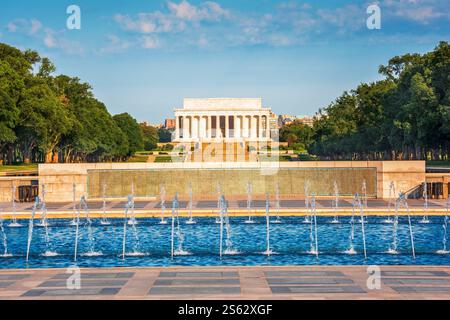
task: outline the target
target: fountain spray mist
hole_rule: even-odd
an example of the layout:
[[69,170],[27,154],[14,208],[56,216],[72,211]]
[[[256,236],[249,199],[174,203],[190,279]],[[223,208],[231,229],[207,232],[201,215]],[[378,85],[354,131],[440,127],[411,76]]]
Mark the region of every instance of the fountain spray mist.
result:
[[193,194],[192,183],[189,183],[188,186],[189,201],[188,204],[189,218],[186,222],[186,224],[194,224],[196,223],[192,216],[193,206]]
[[13,181],[13,184],[11,188],[12,198],[11,196],[12,208],[12,222],[7,226],[10,227],[21,227],[21,223],[20,225],[17,221],[16,213],[17,215],[16,200],[16,193],[17,189],[15,184]]
[[339,203],[339,188],[336,180],[334,180],[333,185],[334,195],[335,197],[333,202],[334,216],[333,220],[330,222],[335,223],[339,223],[338,213]]
[[423,223],[429,223],[430,221],[428,217],[428,187],[426,181],[422,183],[422,195],[424,199],[424,209],[423,207],[424,214],[423,218],[418,222]]
[[406,196],[405,193],[401,192],[396,202],[396,211],[398,211],[402,205],[406,208],[407,212],[408,222],[410,237],[411,246],[413,258],[415,259],[415,253],[414,238],[413,233],[411,220],[409,208],[408,204],[406,200]]
[[443,228],[442,249],[437,251],[438,254],[449,254],[450,252],[448,249],[447,251],[447,240],[448,220],[448,215],[450,203],[450,196],[449,196],[446,203],[446,209],[444,217],[443,225],[442,226]]
[[29,222],[28,232],[27,249],[26,258],[26,262],[30,261],[29,260],[29,256],[31,245],[33,233],[34,223],[35,214],[38,208],[40,201],[39,197],[36,197],[35,200]]
[[248,180],[247,187],[247,206],[248,216],[248,220],[245,221],[245,223],[254,223],[254,221],[252,219],[251,211],[252,203],[252,198],[253,186],[251,182],[249,181]]

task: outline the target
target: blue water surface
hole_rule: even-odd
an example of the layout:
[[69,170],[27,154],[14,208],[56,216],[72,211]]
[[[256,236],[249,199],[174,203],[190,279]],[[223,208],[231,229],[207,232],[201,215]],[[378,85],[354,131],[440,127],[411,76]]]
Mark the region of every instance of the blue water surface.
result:
[[[111,225],[105,226],[100,224],[100,220],[92,220],[92,237],[90,242],[88,224],[83,217],[80,222],[77,260],[74,263],[75,237],[76,228],[69,225],[70,220],[50,219],[48,228],[49,242],[45,242],[45,227],[34,226],[28,263],[26,258],[29,221],[21,221],[22,227],[14,228],[8,227],[9,221],[4,221],[8,256],[0,256],[0,269],[25,268],[64,268],[75,264],[81,267],[136,267],[159,266],[195,266],[320,265],[450,265],[450,254],[436,253],[444,248],[444,216],[430,217],[430,224],[419,224],[420,217],[411,217],[416,258],[413,257],[407,217],[400,217],[397,236],[397,254],[386,253],[393,243],[393,224],[384,222],[384,217],[369,217],[365,223],[366,251],[367,258],[364,257],[362,227],[358,217],[355,218],[353,246],[357,254],[344,253],[351,245],[350,237],[351,231],[350,217],[340,217],[340,224],[333,224],[330,217],[317,217],[317,239],[319,255],[311,254],[311,224],[303,223],[304,217],[281,217],[282,223],[270,225],[270,249],[274,252],[269,256],[263,253],[267,250],[266,219],[262,217],[254,218],[255,224],[245,224],[246,218],[230,217],[230,242],[227,247],[238,252],[231,255],[219,255],[219,235],[220,225],[216,223],[214,218],[196,218],[196,224],[186,224],[186,218],[179,218],[180,229],[183,240],[182,247],[186,255],[178,255],[171,257],[171,221],[163,225],[159,224],[160,219],[137,219],[136,234],[130,225],[126,226],[125,256],[123,259],[124,219],[110,219]],[[179,248],[180,242],[175,229],[174,244],[175,250]],[[223,250],[227,248],[226,238],[227,231],[223,230]],[[92,256],[86,255],[90,250],[102,255]],[[4,244],[0,240],[0,253],[4,252]],[[44,252],[54,252],[55,256],[44,256]]]

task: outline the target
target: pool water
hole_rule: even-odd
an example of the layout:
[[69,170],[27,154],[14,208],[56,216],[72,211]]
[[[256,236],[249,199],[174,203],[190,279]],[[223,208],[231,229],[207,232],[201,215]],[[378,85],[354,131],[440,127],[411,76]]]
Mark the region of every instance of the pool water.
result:
[[[75,264],[81,267],[209,266],[298,265],[442,265],[450,265],[450,254],[436,253],[443,249],[444,229],[444,216],[430,217],[430,223],[424,224],[419,223],[420,217],[412,217],[415,250],[416,258],[413,258],[407,217],[399,217],[397,240],[398,254],[387,254],[393,239],[393,224],[383,222],[384,217],[369,217],[365,225],[367,259],[364,259],[362,229],[359,217],[355,218],[353,247],[357,253],[353,254],[344,253],[350,246],[350,217],[340,217],[340,224],[333,224],[330,217],[317,217],[318,256],[308,253],[311,247],[310,234],[311,225],[303,222],[304,217],[281,217],[282,223],[270,225],[270,248],[273,252],[270,256],[266,256],[266,218],[253,218],[255,224],[245,224],[246,218],[230,217],[231,237],[233,254],[219,255],[219,235],[220,225],[216,223],[214,218],[196,218],[196,224],[186,224],[187,219],[180,217],[180,228],[183,239],[182,247],[186,254],[171,257],[171,225],[169,219],[165,225],[159,224],[160,219],[137,219],[138,223],[136,227],[138,237],[136,237],[132,226],[127,225],[126,240],[126,257],[122,257],[123,249],[124,219],[110,219],[111,225],[101,225],[99,220],[92,220],[92,241],[89,241],[88,227],[84,218],[80,220],[77,262],[74,262],[75,236],[76,227],[69,225],[69,220],[58,219],[49,221],[48,234],[50,239],[47,247],[45,239],[45,227],[34,226],[29,258],[26,263],[28,228],[28,221],[22,221],[23,226],[16,228],[8,227],[8,221],[3,221],[9,255],[0,257],[0,268],[64,268]],[[175,232],[174,248],[178,248],[179,242]],[[94,256],[85,255],[92,250],[100,255]],[[0,252],[3,253],[4,246],[0,240]],[[42,255],[47,251],[54,253],[49,256]],[[225,241],[222,247],[227,248]]]

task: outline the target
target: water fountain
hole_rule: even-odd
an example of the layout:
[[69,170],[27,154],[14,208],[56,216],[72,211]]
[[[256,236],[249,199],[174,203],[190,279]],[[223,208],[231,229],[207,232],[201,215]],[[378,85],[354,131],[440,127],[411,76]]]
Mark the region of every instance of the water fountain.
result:
[[319,253],[318,248],[318,240],[317,235],[318,237],[317,226],[317,220],[316,203],[315,194],[312,194],[310,206],[311,217],[310,220],[310,249],[308,253],[310,254],[314,254],[318,258]]
[[414,239],[411,221],[410,213],[408,204],[406,200],[406,196],[405,193],[401,192],[396,202],[396,212],[398,212],[398,211],[402,205],[406,208],[407,212],[408,222],[410,237],[411,246],[413,258],[415,259],[415,254]]
[[364,208],[365,208],[369,207],[367,205],[368,196],[367,198],[367,184],[365,178],[362,183],[362,188],[363,202]]
[[[46,202],[46,187],[43,183],[42,185],[42,189],[41,196],[42,194],[40,205],[41,205],[40,210],[41,218],[40,223],[36,224],[36,226],[43,227],[48,227],[47,213]],[[49,230],[46,230],[46,234],[47,232]]]
[[255,222],[252,220],[251,210],[252,202],[252,197],[253,187],[251,182],[249,181],[248,180],[247,187],[247,206],[248,216],[248,220],[244,221],[246,222],[244,223],[251,224]]
[[336,180],[334,180],[333,185],[334,192],[335,198],[333,202],[334,216],[333,221],[332,219],[331,223],[339,223],[338,215],[339,201],[339,190],[338,185]]
[[166,194],[165,187],[166,186],[162,185],[160,187],[160,197],[161,215],[161,221],[158,223],[163,224],[164,224],[168,223],[164,220],[165,208],[165,198]]
[[[367,203],[367,184],[365,179],[363,179],[361,190],[362,197],[362,201],[361,202],[361,197],[358,193],[358,198],[361,203],[362,206],[364,206],[364,208],[368,208]],[[364,222],[368,222],[368,217],[360,216],[359,221],[361,223],[363,223],[365,219],[366,221]]]
[[23,226],[21,224],[17,222],[17,220],[16,213],[17,215],[16,203],[15,198],[17,189],[15,184],[14,182],[11,189],[12,197],[12,222],[7,226],[10,227],[19,227]]
[[364,209],[363,204],[362,206],[361,200],[358,194],[356,194],[357,202],[360,212],[361,231],[362,232],[363,246],[364,256],[366,260],[367,258],[366,243],[365,228]]
[[223,213],[222,214],[224,221],[225,225],[226,237],[225,241],[226,247],[224,253],[226,255],[235,255],[240,253],[239,251],[233,248],[232,235],[232,231],[229,217],[228,212],[228,206],[224,196],[222,196],[222,201],[221,199]]
[[101,256],[103,252],[97,251],[95,251],[95,238],[93,232],[92,220],[90,217],[90,213],[85,196],[82,196],[80,200],[78,216],[77,223],[78,226],[79,222],[79,217],[81,214],[81,210],[83,209],[85,213],[86,221],[85,225],[87,229],[88,239],[88,245],[89,251],[81,255],[86,256],[92,257],[95,256]]
[[418,222],[420,223],[430,223],[430,221],[428,217],[428,190],[427,183],[425,182],[423,182],[423,191],[422,195],[424,199],[424,214],[423,218]]
[[33,233],[34,225],[34,220],[36,212],[40,203],[40,201],[39,197],[36,197],[32,210],[29,221],[28,232],[27,247],[26,258],[26,262],[30,261],[29,260],[29,256],[31,245]]
[[311,220],[310,220],[308,215],[309,209],[309,200],[310,184],[308,180],[307,180],[304,185],[305,204],[305,215],[303,223],[310,223],[313,221]]
[[137,218],[136,220],[134,201],[134,182],[132,182],[131,187],[131,193],[128,198],[128,202],[130,202],[130,198],[131,196],[132,204],[132,205],[130,209],[131,214],[130,215],[130,219],[126,222],[130,225],[137,225],[138,223]]
[[222,195],[219,200],[220,211],[219,214],[219,221],[220,225],[219,230],[219,254],[220,258],[222,258],[223,252],[223,229],[225,209],[225,201]]
[[[138,232],[137,227],[136,228],[137,223],[130,223],[130,220],[128,220],[129,213],[131,212],[131,216],[135,215],[134,214],[134,210],[135,206],[133,194],[128,196],[126,206],[125,204],[124,219],[123,230],[122,253],[122,259],[124,260],[126,256],[140,256],[144,254],[139,251],[140,245],[140,240]],[[134,239],[133,252],[129,253],[126,253],[127,226],[127,225],[131,225],[133,235]]]
[[395,185],[393,181],[391,181],[389,187],[389,191],[388,208],[388,212],[389,214],[383,222],[386,223],[392,223],[394,222],[391,217],[390,212],[391,214],[392,203],[394,202],[396,202],[392,200],[396,197],[395,186]]
[[448,215],[450,203],[450,196],[449,196],[446,203],[446,211],[444,217],[443,226],[443,234],[442,243],[443,247],[442,249],[437,251],[438,254],[449,254],[450,252],[448,249],[447,251],[447,239]]
[[41,218],[40,223],[36,224],[36,226],[43,227],[44,229],[44,237],[46,250],[43,254],[43,256],[50,257],[59,255],[57,253],[51,250],[50,238],[49,231],[49,225],[47,215],[47,210],[45,198],[46,194],[46,189],[44,183],[42,186],[42,199],[40,203],[40,212]]
[[217,224],[221,223],[221,217],[220,219],[221,211],[221,202],[222,196],[221,187],[220,183],[217,183],[217,197],[218,195],[217,202],[217,206],[218,214],[215,220],[215,221]]
[[108,220],[106,212],[106,192],[107,186],[104,182],[103,186],[102,199],[103,200],[102,207],[102,217],[100,221],[100,224],[103,225],[110,225],[110,223]]
[[189,214],[189,218],[186,222],[186,224],[194,224],[196,223],[192,216],[193,206],[193,194],[192,185],[193,184],[189,183],[188,188],[189,197],[188,208]]
[[[399,217],[398,212],[399,206],[396,205],[395,207],[395,211],[394,218],[392,222],[393,223],[392,236],[392,242],[389,249],[388,249],[387,253],[392,254],[398,254],[398,249],[397,251],[398,243],[397,245],[398,231],[398,225]],[[390,211],[390,207],[389,205],[389,209]]]
[[355,226],[355,220],[354,222],[355,217],[355,213],[357,205],[356,201],[356,197],[355,197],[352,202],[352,215],[349,222],[350,226],[349,243],[349,247],[348,249],[344,251],[344,253],[349,254],[355,254],[357,253],[354,247]]
[[[172,258],[177,255],[189,255],[190,253],[184,250],[183,247],[184,240],[184,236],[181,230],[179,219],[179,209],[178,194],[176,194],[173,200],[172,205],[172,209],[171,232],[171,256]],[[177,238],[178,249],[177,247],[176,251],[174,247],[175,244],[175,234]],[[176,226],[174,225],[176,221]]]
[[0,214],[0,234],[2,239],[3,245],[3,254],[0,254],[0,257],[11,257],[12,255],[8,253],[8,249],[7,236],[4,227],[4,221],[2,216]]
[[77,211],[76,194],[76,185],[77,184],[73,183],[72,188],[73,198],[72,215],[72,219],[69,225],[73,226],[77,226]]
[[275,185],[275,205],[276,215],[276,219],[271,222],[277,224],[282,223],[279,213],[280,213],[280,199],[279,190],[279,186],[278,181]]
[[266,212],[266,251],[263,253],[265,254],[268,256],[269,256],[273,253],[270,247],[270,198],[268,194],[266,196],[265,214]]

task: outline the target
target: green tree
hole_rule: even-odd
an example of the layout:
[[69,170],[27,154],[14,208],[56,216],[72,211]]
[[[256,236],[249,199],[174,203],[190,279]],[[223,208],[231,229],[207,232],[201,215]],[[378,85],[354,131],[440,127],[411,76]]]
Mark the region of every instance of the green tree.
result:
[[146,151],[152,150],[157,148],[157,143],[159,142],[159,138],[158,131],[155,127],[147,125],[148,124],[142,123],[140,125],[143,134],[144,148]]
[[127,113],[121,113],[123,114],[114,115],[113,119],[117,125],[122,131],[126,135],[128,142],[128,150],[127,155],[129,156],[133,155],[136,151],[143,150],[144,146],[144,142],[143,135],[141,128],[135,119]]
[[162,143],[166,143],[171,142],[172,134],[172,132],[171,131],[164,128],[159,128],[158,130],[159,142]]

